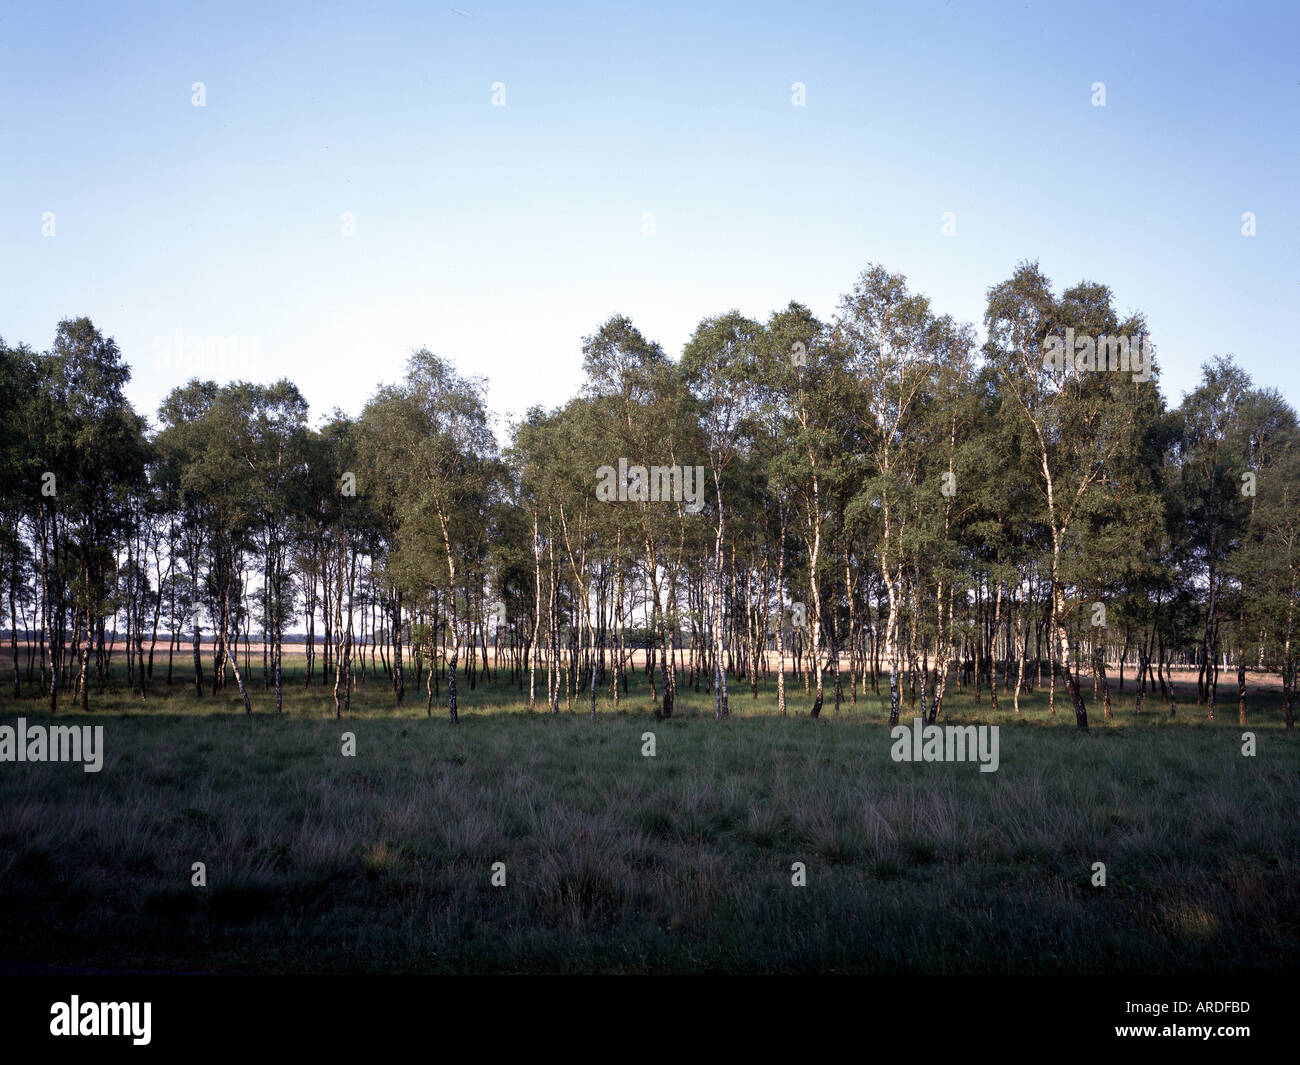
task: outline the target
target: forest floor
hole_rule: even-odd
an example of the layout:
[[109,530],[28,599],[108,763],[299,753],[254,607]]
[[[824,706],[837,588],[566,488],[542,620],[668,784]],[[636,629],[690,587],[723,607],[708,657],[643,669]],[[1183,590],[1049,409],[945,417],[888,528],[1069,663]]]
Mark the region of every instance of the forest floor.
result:
[[[33,695],[0,694],[0,725],[103,725],[104,767],[90,774],[76,764],[0,762],[0,969],[280,972],[552,972],[1291,973],[1300,961],[1300,740],[1285,733],[1275,691],[1252,685],[1247,728],[1238,725],[1234,684],[1221,683],[1218,722],[1210,723],[1188,685],[1173,720],[1157,695],[1135,714],[1131,677],[1108,724],[1091,704],[1091,731],[1080,733],[1061,691],[1051,718],[1043,690],[1022,698],[1019,716],[1001,691],[998,710],[950,687],[940,722],[1000,725],[1000,764],[894,762],[884,699],[862,696],[812,722],[801,683],[789,682],[790,716],[775,715],[774,683],[754,702],[744,684],[733,687],[731,721],[714,721],[712,695],[683,688],[674,717],[657,721],[642,677],[617,711],[602,697],[593,722],[581,700],[553,715],[526,707],[514,685],[460,685],[461,723],[447,722],[445,681],[431,719],[421,690],[398,712],[382,674],[355,691],[351,714],[337,722],[330,691],[292,674],[280,716],[255,664],[250,718],[233,689],[200,699],[178,679],[169,698],[157,679],[145,701],[118,687],[91,695],[92,713],[82,716],[65,696],[54,719]],[[206,887],[191,886],[193,863],[205,863]],[[1256,754],[1243,756],[1243,730],[1255,734]],[[344,733],[353,733],[356,754],[344,756]]]

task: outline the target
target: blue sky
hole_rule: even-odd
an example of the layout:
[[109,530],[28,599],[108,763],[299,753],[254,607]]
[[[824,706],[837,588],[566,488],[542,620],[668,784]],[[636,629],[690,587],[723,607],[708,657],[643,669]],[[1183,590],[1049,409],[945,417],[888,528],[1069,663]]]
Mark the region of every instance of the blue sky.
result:
[[[1193,386],[1207,357],[1233,353],[1255,378],[1300,403],[1300,378],[1291,331],[1300,296],[1300,5],[931,3],[723,4],[223,3],[27,3],[0,8],[0,336],[46,349],[60,317],[88,314],[133,364],[130,398],[147,416],[189,373],[159,355],[156,337],[255,337],[247,359],[210,376],[296,380],[318,415],[336,406],[355,414],[380,381],[399,378],[409,350],[424,345],[488,380],[492,408],[500,414],[564,402],[581,384],[580,340],[613,313],[625,313],[675,357],[700,319],[735,307],[760,319],[795,298],[826,318],[869,262],[900,272],[942,312],[980,324],[987,289],[1033,258],[1060,289],[1083,279],[1110,284],[1120,311],[1144,311],[1171,403]],[[1245,211],[1255,213],[1256,237],[1241,235]],[[1093,82],[1105,83],[1106,107],[1093,106]],[[941,234],[943,212],[955,214],[956,235]],[[205,107],[192,106],[193,83],[204,83]],[[793,83],[804,83],[806,106],[792,105]],[[504,83],[505,106],[493,106],[493,83]]]

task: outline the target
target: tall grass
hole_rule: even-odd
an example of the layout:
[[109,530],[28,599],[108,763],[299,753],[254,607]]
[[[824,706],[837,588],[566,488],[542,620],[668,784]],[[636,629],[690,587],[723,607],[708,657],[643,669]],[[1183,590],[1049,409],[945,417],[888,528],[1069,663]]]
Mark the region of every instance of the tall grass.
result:
[[[61,712],[58,719],[105,725],[105,766],[97,775],[73,765],[0,764],[0,959],[9,962],[218,971],[460,971],[1287,972],[1300,960],[1300,831],[1295,822],[1300,756],[1269,707],[1258,707],[1258,756],[1243,757],[1237,724],[1207,727],[1186,700],[1174,724],[1158,709],[1137,720],[1126,700],[1114,725],[1078,734],[1065,707],[1054,726],[1036,694],[1017,721],[1003,702],[1000,770],[984,775],[976,765],[893,763],[881,703],[861,699],[820,721],[745,711],[748,695],[733,694],[734,720],[713,722],[711,697],[686,693],[673,720],[654,720],[647,691],[635,687],[621,712],[527,713],[503,685],[467,693],[461,724],[425,719],[422,699],[395,714],[386,688],[371,683],[340,724],[323,692],[293,693],[284,715],[235,713],[236,699],[177,689],[170,701],[111,692],[88,718]],[[45,721],[35,701],[0,703],[0,723]],[[984,705],[953,697],[948,719],[995,721]],[[207,887],[190,886],[192,862],[206,863]],[[341,756],[342,732],[356,734],[356,757]],[[791,885],[793,862],[806,864],[807,887]],[[1092,887],[1093,862],[1105,862],[1107,886]],[[641,755],[644,732],[656,733],[656,757]],[[506,885],[491,885],[495,862],[505,862]]]

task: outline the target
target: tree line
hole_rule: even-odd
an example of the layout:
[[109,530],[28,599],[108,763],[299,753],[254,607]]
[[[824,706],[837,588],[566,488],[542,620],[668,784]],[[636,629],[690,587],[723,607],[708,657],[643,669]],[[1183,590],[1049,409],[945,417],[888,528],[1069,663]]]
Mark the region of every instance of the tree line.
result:
[[[1013,704],[1044,685],[1088,728],[1085,683],[1110,718],[1113,668],[1133,670],[1135,704],[1178,710],[1171,670],[1196,668],[1198,704],[1215,717],[1221,670],[1235,671],[1239,720],[1246,721],[1247,670],[1280,673],[1287,728],[1293,728],[1300,479],[1296,413],[1275,389],[1257,386],[1230,357],[1213,357],[1179,406],[1167,405],[1142,315],[1119,315],[1109,287],[1085,281],[1057,294],[1035,263],[988,289],[983,341],[880,265],[864,270],[828,322],[794,301],[760,322],[733,311],[703,320],[675,360],[624,316],[613,316],[582,341],[583,387],[561,408],[531,408],[498,445],[483,383],[426,349],[412,353],[402,381],[377,388],[357,417],[335,410],[312,428],[308,405],[294,383],[191,381],[168,394],[151,425],[124,396],[131,370],[117,346],[85,318],[60,321],[49,351],[0,344],[0,564],[15,697],[34,687],[55,712],[63,695],[88,710],[120,645],[130,690],[140,698],[184,683],[200,697],[234,685],[249,713],[257,687],[281,708],[285,637],[304,640],[303,685],[329,687],[339,715],[366,676],[383,677],[399,707],[412,687],[457,719],[457,687],[505,674],[531,708],[619,702],[641,670],[661,716],[671,716],[681,684],[711,693],[719,719],[734,696],[775,683],[780,714],[796,698],[812,715],[885,686],[892,725],[904,706],[934,722],[950,682]],[[261,643],[261,679],[250,647]]]

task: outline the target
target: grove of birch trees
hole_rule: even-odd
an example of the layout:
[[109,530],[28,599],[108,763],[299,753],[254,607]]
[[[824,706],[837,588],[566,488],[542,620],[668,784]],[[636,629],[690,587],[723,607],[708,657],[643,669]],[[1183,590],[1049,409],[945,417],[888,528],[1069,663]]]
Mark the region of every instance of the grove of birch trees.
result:
[[[189,381],[146,417],[127,401],[128,358],[86,318],[61,321],[48,351],[0,343],[0,586],[11,692],[89,711],[107,686],[125,684],[140,701],[188,687],[199,700],[236,690],[244,710],[280,710],[287,683],[319,690],[341,716],[359,684],[387,686],[396,707],[416,698],[458,720],[458,694],[484,683],[509,687],[523,708],[590,712],[649,694],[658,716],[671,716],[683,689],[707,692],[716,717],[774,690],[777,712],[819,714],[869,696],[883,700],[892,725],[904,714],[934,721],[954,688],[1003,711],[1037,690],[1081,728],[1122,698],[1140,712],[1215,716],[1227,698],[1246,722],[1248,675],[1278,674],[1287,727],[1292,729],[1300,584],[1300,451],[1295,410],[1274,390],[1254,382],[1231,357],[1181,351],[1164,357],[1203,363],[1198,385],[1175,407],[1160,391],[1158,361],[1149,376],[1043,359],[1050,337],[1148,337],[1141,315],[1120,316],[1108,287],[1086,281],[1059,292],[1032,262],[988,290],[982,331],[944,315],[900,276],[874,265],[861,274],[828,322],[794,301],[759,321],[732,309],[704,319],[675,358],[624,316],[612,316],[581,341],[582,387],[560,408],[533,407],[497,441],[484,384],[426,349],[412,353],[402,380],[377,387],[358,414],[313,415],[295,383]],[[618,499],[601,498],[598,470],[647,468],[663,484],[635,480]],[[1196,707],[1178,705],[1173,670],[1196,680]]]

